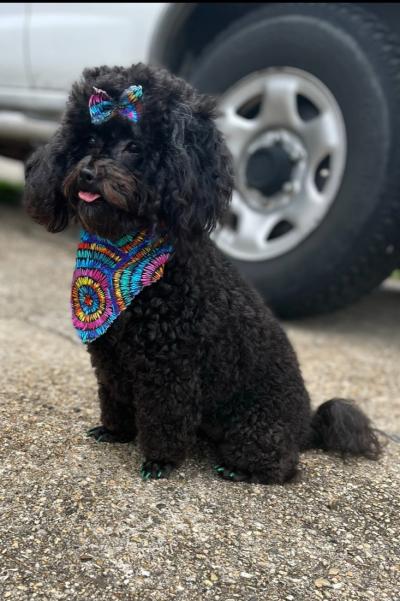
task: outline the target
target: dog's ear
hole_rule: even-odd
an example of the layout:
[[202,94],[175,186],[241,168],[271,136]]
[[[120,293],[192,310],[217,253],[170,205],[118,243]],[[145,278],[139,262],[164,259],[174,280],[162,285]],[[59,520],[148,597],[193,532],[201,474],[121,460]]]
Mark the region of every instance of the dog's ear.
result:
[[160,191],[162,212],[168,228],[179,242],[192,242],[204,232],[211,232],[229,205],[233,184],[233,171],[231,157],[221,134],[215,125],[214,116],[214,101],[207,97],[197,96],[194,109],[189,104],[179,103],[164,118],[169,121],[169,134],[168,149],[160,159],[163,187]]
[[61,130],[58,130],[49,143],[35,151],[25,164],[25,186],[23,202],[26,211],[32,218],[51,232],[58,232],[63,230],[68,224],[69,219],[67,202],[62,193],[62,181],[65,170],[65,152],[63,152],[63,139]]

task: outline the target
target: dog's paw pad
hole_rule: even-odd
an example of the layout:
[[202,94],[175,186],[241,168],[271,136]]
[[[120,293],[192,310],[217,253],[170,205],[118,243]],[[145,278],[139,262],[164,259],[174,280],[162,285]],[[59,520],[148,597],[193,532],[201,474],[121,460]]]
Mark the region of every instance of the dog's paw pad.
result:
[[86,432],[87,437],[92,437],[98,442],[107,442],[111,443],[122,442],[127,442],[127,440],[113,433],[107,428],[104,426],[97,426],[90,429]]
[[146,461],[142,464],[141,473],[142,480],[155,479],[167,478],[173,468],[173,464],[169,463],[150,461]]
[[236,482],[240,482],[250,480],[250,476],[248,473],[237,470],[233,470],[217,464],[214,468],[215,473],[220,477],[226,480]]

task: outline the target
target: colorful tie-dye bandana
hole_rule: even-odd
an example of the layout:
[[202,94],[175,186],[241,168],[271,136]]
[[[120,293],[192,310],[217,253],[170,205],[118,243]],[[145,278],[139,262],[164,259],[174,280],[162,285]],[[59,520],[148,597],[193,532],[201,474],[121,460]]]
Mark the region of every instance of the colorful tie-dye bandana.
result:
[[167,242],[165,237],[155,236],[144,230],[125,236],[115,242],[82,231],[78,248],[71,292],[72,318],[73,324],[84,344],[91,342],[106,332],[114,321],[130,304],[143,288],[152,284],[163,276],[164,268],[172,253],[172,246]]

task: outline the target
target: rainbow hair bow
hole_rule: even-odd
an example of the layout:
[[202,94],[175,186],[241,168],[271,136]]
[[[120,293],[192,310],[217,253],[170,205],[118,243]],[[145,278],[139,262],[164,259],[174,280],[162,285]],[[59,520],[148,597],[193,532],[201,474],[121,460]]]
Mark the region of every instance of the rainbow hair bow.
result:
[[93,87],[95,93],[90,96],[89,101],[89,111],[92,123],[95,125],[99,125],[109,120],[114,116],[119,115],[128,120],[136,123],[140,119],[142,111],[142,104],[141,99],[143,94],[141,85],[132,85],[122,92],[119,101],[115,101],[103,90]]

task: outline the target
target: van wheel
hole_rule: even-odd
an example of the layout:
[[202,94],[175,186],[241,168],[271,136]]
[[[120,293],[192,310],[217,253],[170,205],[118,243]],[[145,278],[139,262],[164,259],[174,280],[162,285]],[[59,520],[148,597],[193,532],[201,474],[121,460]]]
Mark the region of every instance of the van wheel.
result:
[[230,213],[215,233],[215,242],[261,292],[274,310],[283,317],[297,317],[334,310],[354,301],[384,280],[400,262],[400,73],[399,46],[380,21],[363,9],[341,4],[290,3],[266,6],[237,21],[207,47],[188,78],[200,91],[218,96],[220,109],[219,126],[224,133],[235,163],[236,183]]

